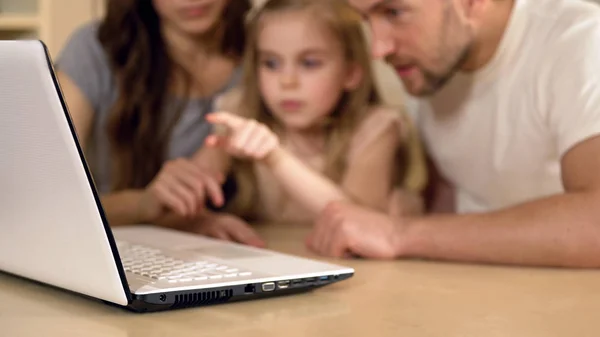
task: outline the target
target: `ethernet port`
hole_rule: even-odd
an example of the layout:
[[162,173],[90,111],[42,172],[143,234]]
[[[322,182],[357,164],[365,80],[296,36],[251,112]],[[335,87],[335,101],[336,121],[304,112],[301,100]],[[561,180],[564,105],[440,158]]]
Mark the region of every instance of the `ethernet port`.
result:
[[254,284],[249,284],[245,286],[244,291],[245,294],[254,294],[256,289]]

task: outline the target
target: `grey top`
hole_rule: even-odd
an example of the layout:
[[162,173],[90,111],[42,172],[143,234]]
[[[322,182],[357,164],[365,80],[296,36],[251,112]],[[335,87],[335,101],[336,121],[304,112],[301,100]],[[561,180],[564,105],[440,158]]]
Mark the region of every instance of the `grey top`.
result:
[[[105,193],[111,190],[111,161],[109,141],[105,129],[110,111],[117,99],[118,92],[114,77],[109,66],[109,61],[98,39],[97,34],[99,24],[95,22],[83,26],[72,35],[57,60],[55,67],[70,77],[89,101],[94,111],[93,124],[90,141],[93,145],[86,149],[86,158],[89,162],[95,181],[100,192]],[[185,106],[180,119],[174,128],[168,147],[167,160],[182,157],[189,157],[201,147],[205,138],[209,134],[211,127],[205,120],[205,115],[213,110],[216,98],[239,83],[241,75],[241,69],[237,68],[228,82],[220,91],[209,97],[193,99]],[[176,97],[171,97],[170,101],[175,102]],[[167,104],[167,106],[176,106],[176,104]]]

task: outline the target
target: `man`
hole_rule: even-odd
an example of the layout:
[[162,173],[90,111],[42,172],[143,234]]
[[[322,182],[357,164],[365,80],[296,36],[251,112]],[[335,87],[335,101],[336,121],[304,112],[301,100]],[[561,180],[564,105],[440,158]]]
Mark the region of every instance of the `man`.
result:
[[357,255],[372,258],[391,258],[410,257],[472,262],[543,266],[598,267],[600,263],[600,10],[596,4],[575,0],[349,0],[371,25],[374,57],[383,57],[395,68],[408,93],[419,98],[417,115],[428,152],[437,168],[456,190],[456,214],[394,219],[350,204],[333,203],[324,211],[307,243],[318,253],[334,256]]

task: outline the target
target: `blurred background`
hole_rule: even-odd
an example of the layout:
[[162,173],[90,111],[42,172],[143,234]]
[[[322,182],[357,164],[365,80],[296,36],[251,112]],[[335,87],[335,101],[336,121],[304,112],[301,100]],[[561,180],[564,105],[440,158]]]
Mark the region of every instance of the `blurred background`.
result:
[[[104,14],[105,0],[0,0],[0,39],[40,39],[45,42],[53,58],[56,59],[71,34],[81,25],[93,20],[100,20]],[[378,85],[384,98],[389,104],[400,105],[403,100],[401,85],[395,74],[382,63],[375,60],[374,64],[378,78]],[[265,0],[254,0],[255,5],[259,5]]]
[[[72,32],[79,26],[92,20],[100,20],[104,14],[105,0],[0,0],[0,39],[40,39],[45,42],[53,58],[57,57]],[[403,92],[401,85],[395,74],[383,62],[374,61],[377,79],[377,84],[384,98],[389,104],[396,105],[407,104],[402,92]],[[265,0],[254,0],[255,4],[258,5]],[[587,0],[599,3],[600,0]]]

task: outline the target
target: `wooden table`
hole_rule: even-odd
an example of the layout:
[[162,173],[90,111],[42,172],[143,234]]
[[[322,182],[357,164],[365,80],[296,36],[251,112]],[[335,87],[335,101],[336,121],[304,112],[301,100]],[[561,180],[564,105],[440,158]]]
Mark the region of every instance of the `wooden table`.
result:
[[[309,293],[272,299],[226,304],[217,306],[147,314],[135,314],[88,299],[9,276],[0,273],[0,337],[36,336],[112,336],[116,337],[193,336],[243,336],[247,337],[290,336],[333,337],[337,336],[418,337],[424,336],[461,337],[507,336],[514,337],[559,336],[600,337],[600,271],[584,271],[493,267],[412,261],[379,262],[355,260],[340,262],[356,269],[355,278]],[[274,249],[295,254],[314,257],[304,249],[303,242],[307,229],[266,226],[259,228]]]

